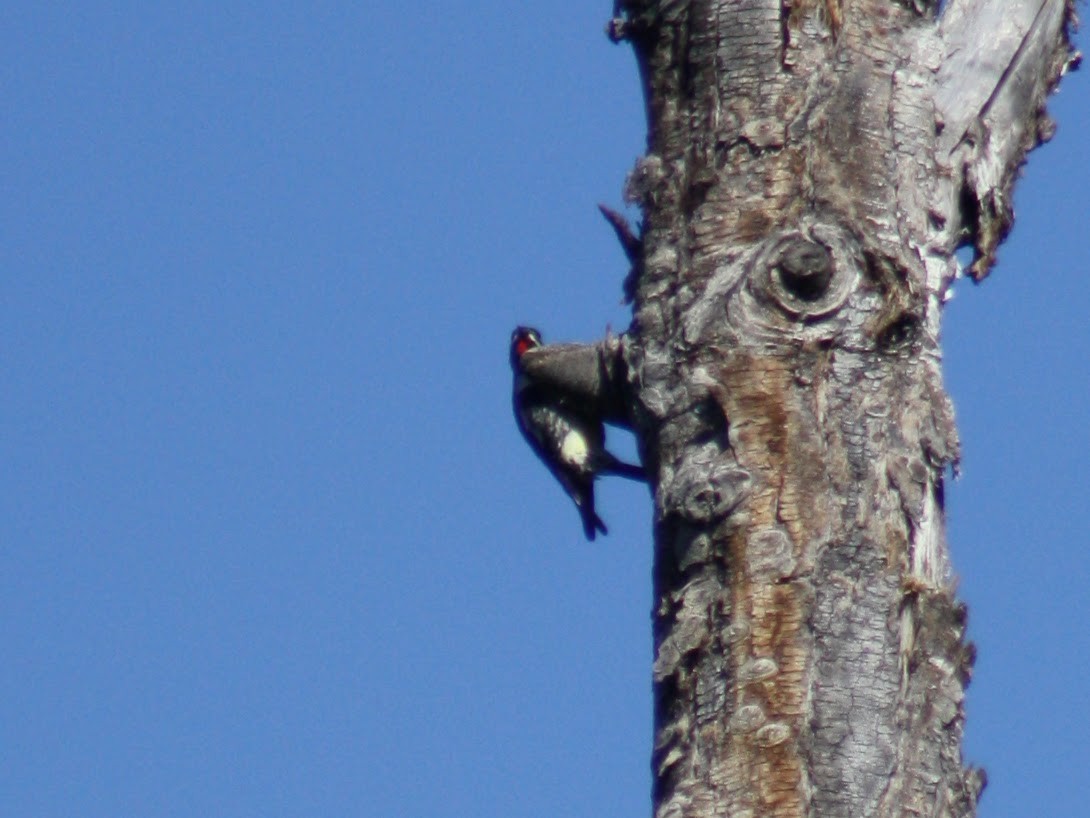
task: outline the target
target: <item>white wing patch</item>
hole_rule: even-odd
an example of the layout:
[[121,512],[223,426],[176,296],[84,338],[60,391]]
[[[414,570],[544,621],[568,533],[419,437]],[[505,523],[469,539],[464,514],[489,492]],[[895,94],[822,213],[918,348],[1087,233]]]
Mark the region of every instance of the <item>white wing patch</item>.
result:
[[585,466],[589,452],[589,447],[585,438],[578,431],[570,430],[565,436],[561,445],[560,456],[562,461],[575,465],[581,468]]

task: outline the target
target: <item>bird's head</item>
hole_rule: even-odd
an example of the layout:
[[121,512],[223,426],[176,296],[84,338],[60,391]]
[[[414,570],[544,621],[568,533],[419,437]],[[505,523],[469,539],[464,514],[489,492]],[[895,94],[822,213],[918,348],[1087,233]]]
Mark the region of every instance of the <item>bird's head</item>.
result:
[[538,330],[530,327],[519,326],[512,332],[510,346],[510,361],[513,369],[519,370],[521,357],[526,351],[542,346],[541,336]]

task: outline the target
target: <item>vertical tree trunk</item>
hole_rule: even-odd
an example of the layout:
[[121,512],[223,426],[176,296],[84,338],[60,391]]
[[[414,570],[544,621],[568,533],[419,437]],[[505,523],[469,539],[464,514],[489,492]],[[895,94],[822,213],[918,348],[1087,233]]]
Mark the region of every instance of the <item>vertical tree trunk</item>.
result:
[[985,275],[1011,222],[1011,184],[1026,152],[1051,132],[1043,101],[1072,58],[1066,33],[1073,14],[1066,0],[951,0],[941,19],[930,0],[621,0],[609,27],[614,37],[632,42],[643,78],[648,115],[648,150],[629,178],[628,195],[643,208],[642,245],[635,254],[633,329],[619,343],[644,456],[654,476],[656,508],[654,805],[657,818],[700,816],[972,816],[983,777],[961,766],[962,702],[973,653],[964,640],[965,612],[954,596],[944,533],[943,477],[958,455],[952,411],[941,382],[939,331],[943,297],[960,271],[953,252],[962,244],[975,247],[974,278]]

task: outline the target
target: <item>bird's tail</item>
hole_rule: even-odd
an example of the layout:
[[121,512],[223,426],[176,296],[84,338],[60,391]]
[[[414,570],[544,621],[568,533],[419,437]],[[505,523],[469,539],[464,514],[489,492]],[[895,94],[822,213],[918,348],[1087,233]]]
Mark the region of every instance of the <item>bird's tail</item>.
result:
[[588,541],[595,540],[597,532],[608,534],[607,527],[595,511],[594,488],[593,481],[588,481],[583,487],[583,491],[573,495],[578,510],[581,518],[585,535]]
[[595,541],[597,531],[604,535],[608,534],[608,529],[604,523],[594,510],[593,507],[580,507],[584,531],[586,537],[588,541]]

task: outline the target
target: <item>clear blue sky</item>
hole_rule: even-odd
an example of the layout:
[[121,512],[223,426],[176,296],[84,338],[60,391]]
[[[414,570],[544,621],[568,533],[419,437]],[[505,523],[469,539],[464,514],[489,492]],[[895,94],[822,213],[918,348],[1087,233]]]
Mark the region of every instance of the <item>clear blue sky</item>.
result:
[[[466,816],[515,818],[648,815],[650,719],[650,503],[642,487],[618,480],[602,484],[599,503],[612,535],[588,546],[567,500],[521,442],[510,416],[506,338],[515,322],[538,323],[551,339],[589,339],[628,323],[619,302],[624,259],[594,203],[619,203],[622,181],[644,142],[634,59],[601,34],[611,3],[159,3],[9,3],[0,14],[0,351],[0,817],[59,818],[138,816]],[[981,659],[969,699],[968,757],[991,772],[982,817],[1079,815],[1090,800],[1086,727],[1090,722],[1088,427],[1090,88],[1076,73],[1051,105],[1061,127],[1053,143],[1032,155],[1017,195],[1017,230],[986,285],[960,284],[947,316],[946,359],[964,442],[964,477],[949,490],[951,542]]]

